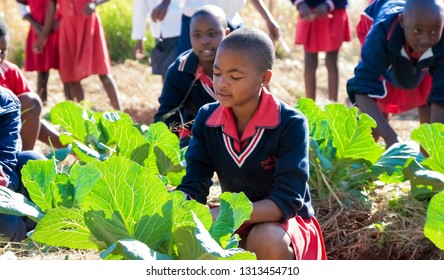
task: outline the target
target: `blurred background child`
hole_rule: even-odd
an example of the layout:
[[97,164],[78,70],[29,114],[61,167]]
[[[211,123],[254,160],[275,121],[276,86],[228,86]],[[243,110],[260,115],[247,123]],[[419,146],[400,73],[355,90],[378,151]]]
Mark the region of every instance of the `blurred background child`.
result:
[[81,84],[81,80],[89,76],[97,74],[99,77],[109,98],[112,109],[121,110],[117,87],[111,74],[111,64],[104,31],[99,14],[95,12],[96,6],[106,2],[109,0],[98,0],[94,1],[86,0],[49,0],[44,27],[33,47],[34,51],[41,53],[52,28],[58,5],[61,16],[59,30],[59,60],[60,64],[59,71],[62,82],[67,83],[69,87],[70,99],[80,101],[84,100],[84,91]]
[[145,41],[146,19],[148,17],[151,34],[155,39],[155,44],[150,57],[152,70],[152,74],[162,76],[162,81],[164,81],[167,70],[170,64],[174,62],[178,55],[177,47],[181,29],[181,15],[182,13],[181,0],[134,0],[133,4],[132,27],[132,39],[137,41],[134,49],[136,60],[143,56],[143,42]]
[[[27,38],[25,48],[25,52],[24,71],[37,71],[37,92],[44,105],[47,101],[47,87],[50,69],[59,69],[58,44],[58,15],[57,15],[52,29],[47,39],[46,44],[41,53],[35,53],[32,49],[33,44],[42,31],[45,19],[45,15],[49,0],[17,0],[18,8],[22,16],[22,18],[30,23],[30,27]],[[68,97],[69,95],[67,86],[64,83],[65,96]]]
[[306,97],[316,100],[316,91],[317,81],[316,72],[318,65],[318,52],[325,52],[325,65],[327,69],[328,79],[328,99],[335,102],[338,101],[339,79],[338,65],[337,64],[339,51],[343,43],[351,41],[352,37],[352,32],[350,16],[347,10],[348,0],[290,0],[299,12],[296,27],[295,43],[303,46],[304,50],[304,79],[305,83]]
[[159,100],[159,108],[154,118],[154,122],[161,121],[167,124],[171,131],[175,132],[179,137],[181,141],[181,147],[187,146],[191,135],[191,130],[192,124],[199,108],[205,104],[216,100],[213,89],[213,64],[217,49],[221,41],[229,32],[225,15],[222,9],[214,5],[206,5],[194,13],[191,19],[190,26],[190,32],[192,48],[180,55],[168,70]]
[[8,50],[9,36],[6,23],[2,17],[0,17],[0,85],[11,90],[18,98],[21,104],[21,118],[22,122],[21,129],[21,135],[23,146],[23,150],[33,150],[37,139],[38,139],[44,143],[55,148],[62,148],[63,146],[59,140],[59,132],[48,123],[41,119],[41,114],[43,105],[39,95],[32,90],[26,78],[23,74],[18,66],[6,60],[7,48]]

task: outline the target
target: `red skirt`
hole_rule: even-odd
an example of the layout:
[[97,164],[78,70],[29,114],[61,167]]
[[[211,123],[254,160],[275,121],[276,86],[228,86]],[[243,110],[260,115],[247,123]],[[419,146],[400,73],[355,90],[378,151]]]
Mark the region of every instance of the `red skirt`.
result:
[[423,106],[427,104],[427,98],[430,92],[432,84],[432,78],[428,73],[424,78],[418,87],[410,90],[397,88],[392,85],[389,82],[385,81],[386,96],[384,98],[380,98],[376,99],[378,105],[381,111],[385,113],[397,114],[405,112],[415,108]]
[[[59,69],[58,44],[58,32],[57,30],[49,34],[44,48],[42,53],[35,53],[32,49],[33,43],[37,40],[38,36],[33,27],[31,26],[28,33],[26,44],[25,53],[24,70],[27,71],[47,72],[51,69]],[[30,13],[34,20],[43,25],[44,23],[46,10],[49,0],[28,0],[28,4],[30,9]],[[60,16],[56,15],[56,20],[58,20]]]
[[[275,223],[282,227],[287,233],[290,236],[296,260],[327,260],[325,245],[320,226],[316,218],[314,217],[308,219],[304,219],[299,216],[295,216],[284,223]],[[245,223],[236,232],[241,236],[246,236],[248,233],[255,224]]]
[[307,52],[327,52],[339,50],[343,42],[349,42],[352,38],[352,30],[350,17],[348,11],[345,9],[337,9],[325,17],[315,19],[311,21],[304,20],[299,17],[296,24],[296,30],[295,43],[304,46],[304,50]]

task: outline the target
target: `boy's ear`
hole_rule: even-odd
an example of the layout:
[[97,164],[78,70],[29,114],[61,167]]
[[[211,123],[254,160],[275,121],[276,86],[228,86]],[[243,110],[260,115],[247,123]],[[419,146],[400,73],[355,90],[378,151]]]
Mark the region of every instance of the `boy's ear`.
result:
[[400,15],[399,13],[398,19],[401,27],[404,28],[404,23],[403,22],[404,18],[403,17],[403,13],[401,13]]
[[229,28],[226,28],[225,32],[225,36],[229,35],[231,31]]
[[269,84],[271,80],[272,74],[272,70],[266,70],[264,73],[262,83],[260,83],[264,86],[270,85]]

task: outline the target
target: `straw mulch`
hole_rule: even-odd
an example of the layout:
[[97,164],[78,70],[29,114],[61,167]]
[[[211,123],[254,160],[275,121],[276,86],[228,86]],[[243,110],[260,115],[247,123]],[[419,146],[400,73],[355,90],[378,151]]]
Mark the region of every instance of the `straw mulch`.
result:
[[429,239],[424,236],[423,229],[426,217],[426,209],[425,202],[419,201],[410,196],[408,192],[400,191],[399,186],[380,186],[370,194],[370,202],[363,203],[348,193],[337,193],[323,200],[315,199],[313,203],[318,209],[317,216],[321,225],[325,241],[328,259],[335,260],[438,260],[444,259],[444,252],[435,246]]

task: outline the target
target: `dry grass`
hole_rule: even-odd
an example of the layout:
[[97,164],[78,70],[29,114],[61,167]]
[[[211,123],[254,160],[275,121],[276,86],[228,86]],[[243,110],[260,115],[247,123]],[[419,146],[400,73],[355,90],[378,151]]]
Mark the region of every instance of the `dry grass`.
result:
[[[336,194],[340,200],[349,202],[347,207],[342,207],[334,197],[314,201],[319,219],[324,232],[329,259],[444,259],[444,254],[422,235],[425,216],[425,209],[424,205],[408,196],[408,185],[402,186],[379,186],[371,196],[376,200],[370,205],[363,205],[355,201],[347,194]],[[122,102],[126,112],[137,122],[147,124],[151,123],[158,104],[157,99],[161,90],[161,77],[151,75],[150,66],[129,59],[121,64],[113,65],[113,74],[121,94]],[[296,14],[288,0],[266,1],[271,8],[273,14],[281,26],[283,37],[293,52],[287,57],[280,56],[274,67],[271,89],[273,93],[291,105],[295,105],[298,98],[304,96],[303,69],[303,52],[301,47],[293,45],[294,29]],[[0,243],[0,255],[9,250],[16,252],[20,259],[98,259],[98,253],[56,248],[29,243],[23,244]],[[359,44],[356,39],[343,45],[339,58],[340,76],[340,86],[339,101],[346,104],[345,82],[352,76],[353,70],[359,58]],[[2,0],[0,4],[0,8],[12,24],[11,47],[14,48],[23,43],[26,26],[17,15],[14,4],[15,0]],[[87,98],[98,110],[105,110],[110,108],[98,77],[90,77],[81,82],[85,88]],[[409,142],[410,131],[418,126],[417,113],[414,111],[394,117],[391,122],[398,133]],[[50,76],[48,102],[44,109],[46,113],[56,104],[64,99],[62,87],[57,71],[53,71]],[[326,71],[321,58],[318,70],[318,92],[317,103],[322,106],[327,104]],[[248,3],[247,8],[241,12],[247,24],[266,30],[263,21]],[[354,25],[367,0],[351,1],[350,11]],[[25,73],[34,86],[36,78],[35,73]],[[37,149],[43,152],[49,151],[49,147],[39,143]],[[212,192],[215,198],[219,192],[216,187]],[[281,48],[277,43],[278,53],[282,53]],[[397,203],[393,206],[395,192]]]

